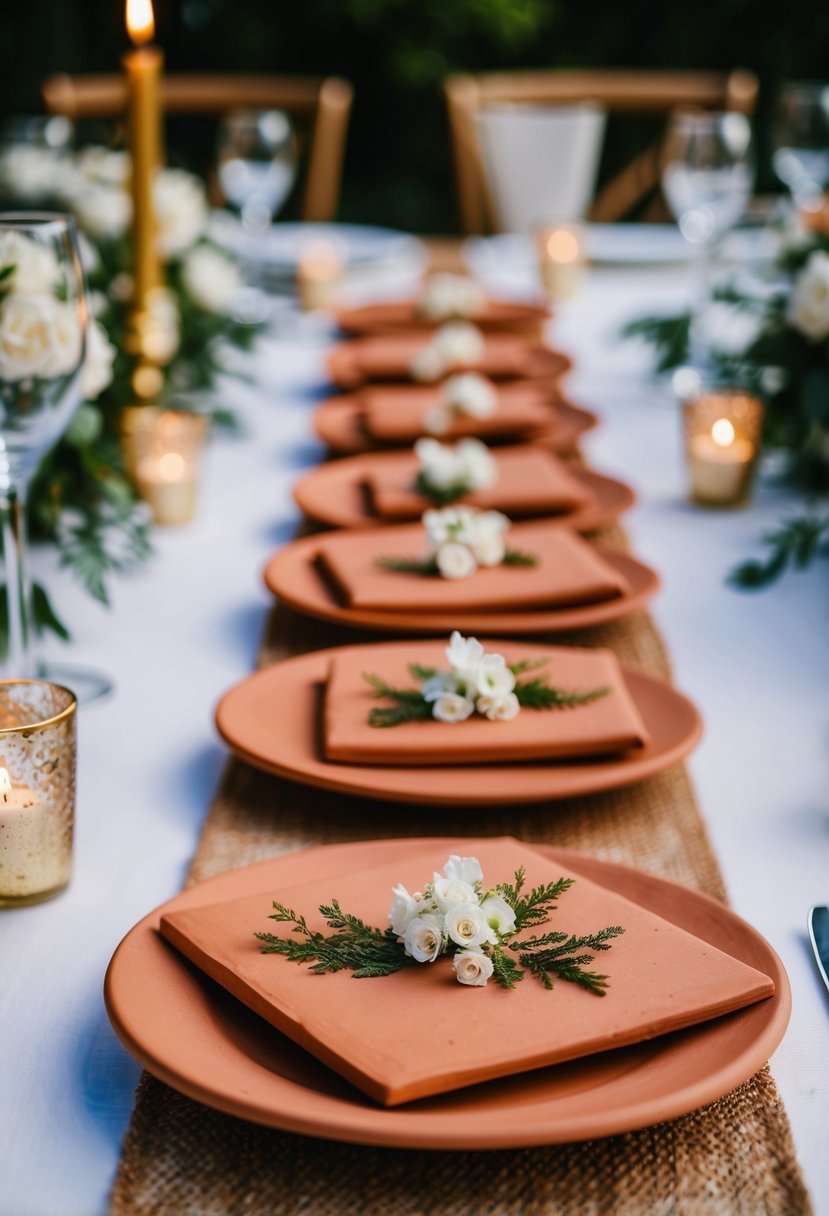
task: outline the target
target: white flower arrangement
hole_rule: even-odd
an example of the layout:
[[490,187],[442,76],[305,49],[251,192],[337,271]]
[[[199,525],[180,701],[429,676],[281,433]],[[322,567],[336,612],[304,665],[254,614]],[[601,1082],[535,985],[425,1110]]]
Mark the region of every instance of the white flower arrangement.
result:
[[490,379],[474,372],[468,372],[449,377],[443,385],[441,401],[427,409],[424,414],[424,427],[430,434],[439,435],[447,433],[458,418],[468,417],[479,420],[492,416],[497,408],[498,398],[495,387]]
[[427,344],[418,351],[412,360],[410,370],[415,379],[422,382],[435,382],[454,369],[475,364],[481,359],[485,347],[483,335],[477,327],[465,321],[454,321],[442,325]]
[[36,379],[43,380],[69,376],[77,370],[83,356],[84,338],[76,307],[69,301],[62,299],[59,266],[53,250],[18,232],[0,233],[0,379],[17,384]]
[[604,687],[582,692],[570,692],[551,686],[539,675],[519,683],[516,676],[544,664],[545,660],[508,664],[502,654],[486,652],[478,640],[454,631],[444,652],[449,663],[449,671],[411,663],[409,670],[420,686],[415,689],[397,689],[377,675],[365,673],[364,677],[378,698],[389,700],[393,705],[371,708],[368,724],[375,727],[390,727],[405,722],[435,719],[443,723],[457,723],[465,721],[476,713],[495,723],[513,720],[523,707],[539,710],[583,705],[608,694],[609,689]]
[[815,250],[810,255],[804,267],[795,278],[786,313],[786,319],[812,343],[823,342],[829,335],[829,251]]
[[432,438],[424,437],[417,441],[414,448],[418,463],[418,471],[416,477],[416,488],[439,505],[445,505],[470,492],[491,487],[497,479],[497,462],[487,446],[478,439],[468,438],[461,440],[454,446],[443,444]]
[[394,572],[442,577],[453,580],[468,578],[480,568],[491,568],[503,564],[515,567],[537,566],[537,558],[530,553],[507,546],[507,535],[511,522],[507,516],[494,510],[484,511],[471,507],[460,506],[426,511],[422,517],[428,552],[426,558],[378,557],[374,564]]
[[596,995],[606,994],[608,977],[585,969],[594,956],[584,951],[608,951],[611,941],[625,931],[617,925],[583,936],[554,931],[513,940],[522,929],[537,929],[548,922],[560,898],[575,882],[570,877],[540,885],[525,893],[525,868],[516,871],[513,881],[485,889],[481,866],[475,857],[450,854],[442,873],[435,872],[422,890],[411,893],[400,882],[393,887],[387,929],[376,929],[343,911],[336,899],[319,909],[335,933],[327,937],[310,931],[304,917],[274,900],[271,920],[292,925],[293,933],[285,938],[269,933],[255,933],[264,953],[284,954],[291,961],[312,963],[311,970],[319,974],[350,969],[355,979],[387,976],[410,964],[433,964],[443,956],[450,956],[456,981],[467,987],[485,987],[491,977],[504,989],[514,989],[528,971],[549,991],[554,987],[553,977],[575,983]]
[[479,285],[471,278],[449,273],[439,273],[429,278],[425,285],[418,307],[419,312],[430,320],[444,321],[454,318],[470,318],[480,314],[485,304],[485,295]]

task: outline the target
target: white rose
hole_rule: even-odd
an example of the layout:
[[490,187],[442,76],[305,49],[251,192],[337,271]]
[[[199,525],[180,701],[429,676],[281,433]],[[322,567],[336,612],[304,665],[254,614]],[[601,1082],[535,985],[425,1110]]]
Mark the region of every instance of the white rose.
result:
[[457,905],[472,905],[477,904],[477,895],[472,885],[463,879],[455,876],[449,877],[434,872],[432,886],[435,901],[438,907],[444,914]]
[[475,638],[464,638],[458,630],[452,632],[449,645],[445,650],[446,657],[450,665],[459,675],[464,680],[474,681],[477,668],[485,654],[483,645]]
[[428,438],[422,438],[415,443],[415,453],[418,459],[420,472],[427,481],[437,489],[447,489],[456,483],[461,473],[459,462],[453,449]]
[[115,346],[110,342],[106,331],[98,320],[93,319],[88,327],[86,354],[82,376],[82,392],[86,400],[93,401],[111,384],[113,376],[113,366],[117,353]]
[[127,188],[130,174],[130,158],[128,152],[109,149],[101,146],[90,146],[80,152],[77,159],[79,169],[89,180]]
[[820,342],[829,336],[829,254],[817,250],[810,257],[805,267],[795,280],[787,311],[787,320],[813,342]]
[[209,312],[226,315],[242,284],[238,268],[228,257],[207,245],[199,245],[190,251],[185,258],[182,270],[185,287],[196,304]]
[[458,903],[449,908],[445,915],[445,929],[450,939],[457,944],[464,947],[476,947],[492,940],[494,935],[480,906],[476,903]]
[[399,938],[404,935],[408,926],[417,914],[417,903],[415,899],[402,884],[397,884],[392,888],[393,898],[388,915],[388,917],[392,930]]
[[474,508],[460,506],[426,511],[422,517],[422,522],[426,530],[430,545],[435,550],[445,543],[452,541],[470,545],[474,537],[476,521],[478,513]]
[[448,723],[455,723],[465,721],[474,711],[475,707],[473,702],[465,697],[453,692],[446,692],[433,701],[433,718]]
[[435,961],[441,952],[443,941],[443,928],[439,917],[428,914],[412,919],[407,926],[404,935],[404,945],[405,953],[420,963]]
[[435,559],[441,576],[448,579],[463,579],[469,577],[477,569],[477,563],[472,552],[466,545],[454,542],[447,542],[439,547],[435,555]]
[[409,369],[414,379],[420,382],[428,383],[436,381],[441,377],[445,370],[444,358],[438,349],[429,343],[418,351],[411,360]]
[[453,423],[452,413],[442,404],[435,404],[425,411],[423,417],[423,427],[428,434],[438,435],[446,434],[451,428]]
[[52,362],[57,339],[55,327],[57,301],[49,296],[30,297],[11,294],[0,305],[0,380],[16,382],[30,378],[52,374],[48,370]]
[[502,697],[511,692],[515,686],[515,676],[507,665],[503,656],[499,654],[487,654],[480,661],[475,670],[475,682],[478,693],[482,696]]
[[199,179],[191,174],[179,169],[164,169],[156,175],[153,194],[158,233],[159,248],[163,256],[167,258],[178,256],[190,248],[203,234],[207,226],[208,210],[204,189]]
[[493,384],[489,379],[473,372],[453,376],[447,379],[443,387],[443,405],[458,414],[481,419],[491,416],[497,408],[497,394]]
[[503,535],[495,532],[485,532],[475,537],[472,542],[471,547],[474,558],[479,565],[486,567],[494,567],[499,565],[503,562],[506,552],[506,547]]
[[421,685],[421,694],[426,701],[435,701],[445,693],[457,691],[457,678],[454,673],[439,672],[427,678]]
[[477,315],[484,305],[485,297],[480,287],[471,278],[447,273],[433,275],[427,282],[424,288],[420,303],[420,310],[423,315],[435,320],[447,319],[451,317],[467,317]]
[[470,438],[462,440],[457,446],[456,454],[460,464],[462,481],[472,489],[486,488],[494,484],[497,477],[497,464],[488,447],[478,439]]
[[497,894],[491,895],[480,905],[489,925],[501,937],[512,932],[515,927],[515,915],[513,910],[503,897]]
[[433,337],[431,345],[442,358],[445,371],[452,367],[473,364],[479,361],[483,355],[485,346],[482,334],[475,326],[467,322],[450,322],[442,326]]
[[444,874],[449,878],[459,879],[473,886],[483,881],[483,874],[478,858],[452,854],[448,859],[444,867]]
[[93,239],[107,241],[118,239],[125,234],[132,220],[132,202],[129,194],[120,187],[96,183],[91,183],[71,190],[68,196],[68,201],[80,225]]
[[477,711],[491,721],[509,721],[516,717],[521,707],[517,697],[513,692],[502,695],[482,695],[477,698],[476,705]]
[[52,336],[50,356],[39,374],[45,377],[59,377],[73,374],[78,368],[84,353],[84,338],[78,315],[77,307],[71,303],[54,300],[52,304]]
[[14,271],[7,282],[12,292],[23,295],[49,294],[53,292],[58,280],[59,272],[57,257],[51,248],[15,231],[0,232],[0,267],[14,265]]
[[26,200],[38,199],[54,193],[59,185],[65,159],[50,149],[20,144],[9,148],[0,158],[0,180],[6,193],[17,199]]
[[453,967],[457,978],[460,983],[469,986],[485,986],[488,980],[493,974],[494,966],[491,958],[477,950],[464,950],[456,953],[453,957]]

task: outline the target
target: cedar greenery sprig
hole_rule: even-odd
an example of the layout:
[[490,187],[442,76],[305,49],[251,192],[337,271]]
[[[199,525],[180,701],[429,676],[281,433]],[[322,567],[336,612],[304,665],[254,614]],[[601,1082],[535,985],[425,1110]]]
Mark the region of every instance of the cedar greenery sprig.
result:
[[416,491],[433,502],[439,507],[445,507],[458,500],[470,491],[470,484],[465,480],[457,480],[444,487],[437,487],[422,470],[417,473],[414,482],[414,487]]
[[[483,948],[492,963],[492,977],[503,989],[512,990],[529,973],[547,990],[553,990],[555,979],[575,984],[598,997],[606,995],[610,977],[589,969],[595,953],[609,951],[613,940],[624,933],[622,926],[610,926],[593,933],[578,935],[553,930],[515,940],[520,931],[548,924],[561,898],[576,880],[564,877],[536,887],[524,895],[525,871],[523,866],[516,871],[512,883],[504,882],[485,892],[475,887],[482,902],[495,893],[511,907],[515,920],[514,927]],[[318,906],[332,934],[309,930],[305,917],[275,900],[269,920],[292,926],[292,937],[283,937],[267,932],[254,933],[264,954],[281,954],[294,963],[308,963],[314,975],[351,970],[355,979],[384,977],[416,962],[405,950],[404,944],[391,928],[381,930],[342,910],[338,900]],[[450,942],[441,951],[453,952],[461,948]],[[424,894],[431,893],[427,883]]]
[[[440,573],[436,557],[428,557],[423,559],[391,556],[378,556],[374,562],[375,566],[397,573],[412,574],[427,577],[437,577]],[[500,564],[511,567],[534,567],[538,565],[538,560],[537,556],[529,552],[517,549],[507,549]]]

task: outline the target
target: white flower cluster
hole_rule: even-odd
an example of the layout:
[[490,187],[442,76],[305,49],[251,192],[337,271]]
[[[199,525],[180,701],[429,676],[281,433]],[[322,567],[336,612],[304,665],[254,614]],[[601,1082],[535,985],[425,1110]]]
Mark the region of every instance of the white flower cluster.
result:
[[787,320],[810,341],[817,343],[829,338],[829,255],[820,249],[811,254],[805,266],[795,280],[787,311]]
[[492,567],[502,564],[506,550],[506,536],[510,523],[509,518],[498,511],[481,511],[469,507],[447,508],[440,510],[431,510],[424,513],[422,521],[426,530],[430,553],[434,558],[441,576],[450,579],[461,579],[470,576],[479,566]]
[[479,440],[472,438],[462,439],[455,447],[443,444],[432,438],[422,438],[416,442],[414,450],[418,460],[420,478],[431,488],[440,493],[458,488],[458,495],[478,489],[487,488],[494,484],[497,476],[497,464],[487,446]]
[[485,303],[484,293],[477,283],[469,277],[446,273],[433,275],[426,283],[419,304],[419,312],[428,319],[441,321],[453,318],[467,318],[479,315]]
[[455,368],[476,364],[484,354],[484,339],[479,329],[466,321],[455,321],[442,325],[427,344],[420,349],[411,361],[410,370],[415,379],[422,382],[432,382],[438,380]]
[[410,894],[401,883],[393,887],[393,898],[388,917],[392,929],[409,957],[420,963],[432,963],[444,953],[452,953],[454,971],[459,982],[468,986],[484,986],[493,973],[493,963],[486,947],[496,946],[516,928],[514,911],[503,897],[494,891],[482,892],[483,874],[477,858],[450,855],[442,874],[434,873],[431,882],[426,884],[423,891]]
[[455,630],[445,651],[451,670],[434,674],[423,681],[420,690],[424,700],[432,704],[432,717],[447,723],[465,722],[476,711],[491,721],[507,721],[516,717],[520,710],[520,704],[515,693],[515,676],[501,654],[487,654],[479,641],[474,638],[465,638]]
[[443,385],[441,401],[427,409],[424,415],[424,427],[431,434],[445,434],[451,427],[456,419],[464,416],[479,419],[490,417],[496,411],[498,399],[496,390],[491,380],[473,371],[449,377]]
[[17,232],[8,231],[0,235],[0,268],[14,267],[3,285],[4,293],[0,307],[0,380],[19,382],[35,378],[50,379],[73,374],[79,366],[83,353],[83,334],[76,304],[57,298],[62,280],[57,257],[51,248]]

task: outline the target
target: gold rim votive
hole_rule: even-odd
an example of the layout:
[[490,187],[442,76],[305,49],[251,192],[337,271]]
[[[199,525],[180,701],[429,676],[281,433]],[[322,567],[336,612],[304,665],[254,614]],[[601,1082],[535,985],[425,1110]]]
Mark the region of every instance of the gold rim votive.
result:
[[0,907],[12,907],[41,902],[55,896],[67,886],[71,876],[75,806],[76,766],[76,696],[65,687],[38,680],[0,679]]
[[732,508],[746,503],[750,491],[761,447],[764,408],[759,400],[735,388],[710,391],[683,403],[683,421],[685,448],[689,480],[689,494],[692,502],[709,507]]

